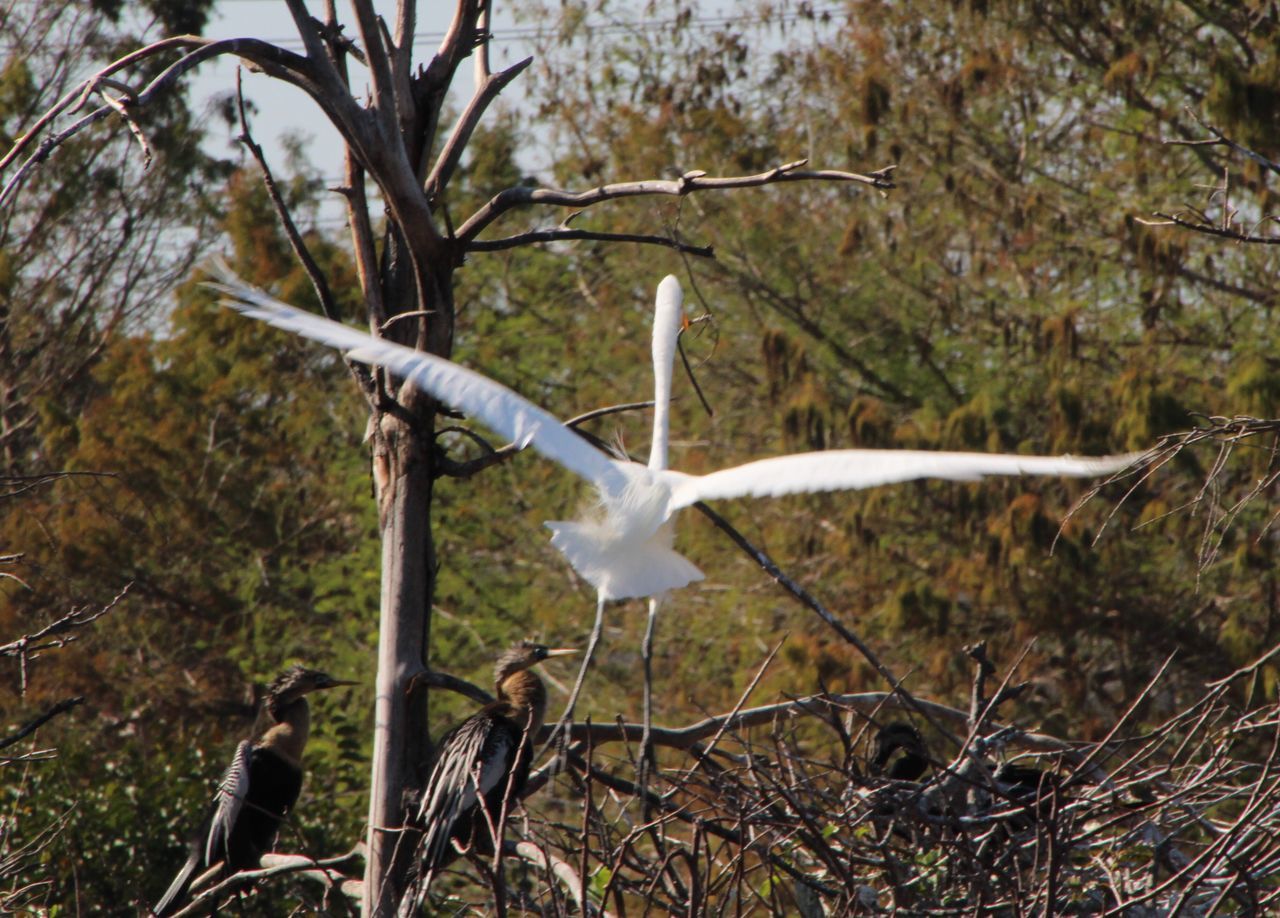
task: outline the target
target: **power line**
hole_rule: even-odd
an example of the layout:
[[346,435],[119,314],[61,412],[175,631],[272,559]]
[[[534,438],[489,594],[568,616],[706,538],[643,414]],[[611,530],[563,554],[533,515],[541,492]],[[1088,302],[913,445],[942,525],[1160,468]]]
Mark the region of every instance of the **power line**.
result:
[[[621,20],[583,24],[575,31],[586,37],[621,35],[641,31],[650,33],[667,32],[677,27],[705,31],[731,25],[788,25],[804,20],[818,20],[845,12],[845,6],[834,5],[787,13],[771,15],[757,13],[725,16],[694,17],[679,21],[675,19]],[[540,40],[560,34],[558,28],[542,26],[515,26],[495,29],[490,40],[495,43],[508,43],[527,40]],[[290,50],[301,49],[304,45],[298,36],[262,40]],[[442,31],[414,32],[414,41],[429,43],[442,41],[447,33]],[[266,0],[222,0],[222,2],[266,2]]]

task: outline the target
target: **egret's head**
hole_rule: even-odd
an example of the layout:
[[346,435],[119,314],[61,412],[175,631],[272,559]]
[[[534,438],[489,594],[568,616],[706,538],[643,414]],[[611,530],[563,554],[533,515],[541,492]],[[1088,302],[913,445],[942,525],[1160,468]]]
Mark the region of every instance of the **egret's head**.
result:
[[653,348],[655,364],[670,365],[674,356],[678,335],[684,325],[683,294],[680,284],[675,276],[669,274],[659,284],[655,301],[655,311],[653,331]]

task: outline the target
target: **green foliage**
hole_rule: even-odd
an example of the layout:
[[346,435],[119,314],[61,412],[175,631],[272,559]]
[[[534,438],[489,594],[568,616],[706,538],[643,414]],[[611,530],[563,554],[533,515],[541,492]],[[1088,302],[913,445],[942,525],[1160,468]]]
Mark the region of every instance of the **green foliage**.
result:
[[[1277,252],[1216,244],[1129,218],[1180,203],[1220,175],[1219,150],[1159,146],[1152,138],[1197,134],[1181,107],[1203,97],[1209,119],[1274,153],[1275,27],[1260,19],[1252,59],[1193,8],[1168,2],[1104,3],[1095,15],[1010,0],[977,3],[853,4],[847,17],[744,9],[740,21],[702,28],[690,3],[652,3],[674,27],[592,38],[578,31],[609,5],[570,3],[562,9],[562,44],[539,60],[537,123],[504,112],[481,127],[442,204],[456,221],[503,188],[529,181],[570,187],[684,173],[750,174],[808,154],[816,166],[866,171],[896,162],[901,187],[881,197],[856,184],[793,184],[682,199],[618,201],[578,219],[592,229],[662,232],[716,247],[717,261],[692,263],[667,248],[590,244],[477,254],[457,274],[456,358],[563,416],[652,397],[648,342],[654,286],[665,272],[682,276],[691,312],[707,316],[683,340],[714,413],[707,415],[682,377],[673,409],[673,466],[697,473],[788,450],[860,447],[1095,453],[1141,448],[1191,423],[1189,413],[1277,415],[1271,290]],[[67,171],[35,185],[0,244],[0,382],[22,397],[4,405],[6,469],[63,468],[109,476],[69,479],[4,509],[0,545],[21,546],[33,594],[2,584],[0,639],[75,605],[100,605],[131,580],[131,596],[75,650],[40,660],[29,703],[74,690],[91,697],[83,719],[68,727],[61,761],[8,792],[26,838],[65,813],[69,825],[47,851],[48,903],[152,902],[182,858],[181,843],[247,722],[248,689],[298,658],[362,685],[318,702],[308,787],[287,843],[318,855],[346,851],[362,827],[380,557],[359,403],[336,356],[218,309],[189,269],[209,233],[192,230],[137,278],[65,257],[71,227],[116,251],[218,217],[236,271],[304,308],[317,307],[255,176],[203,159],[192,115],[177,105],[147,114],[159,174],[144,182],[127,147],[91,133],[66,149]],[[1165,465],[1110,515],[1128,482],[1077,510],[1088,483],[1041,480],[913,484],[858,493],[731,503],[717,509],[868,639],[920,695],[962,702],[972,673],[960,646],[983,637],[1002,661],[1036,640],[1019,673],[1037,682],[1015,713],[1068,736],[1103,732],[1172,649],[1181,657],[1151,716],[1176,706],[1179,692],[1251,659],[1276,638],[1267,509],[1222,512],[1267,471],[1268,455],[1233,462],[1194,517],[1208,452]],[[487,685],[494,651],[518,637],[581,644],[595,598],[548,545],[543,520],[571,518],[591,499],[573,476],[528,453],[472,479],[438,481],[433,514],[439,564],[429,663]],[[682,519],[677,543],[709,576],[665,600],[656,635],[656,719],[674,724],[733,706],[767,650],[786,642],[752,699],[883,687],[878,675],[695,513]],[[637,720],[642,602],[609,609],[605,640],[579,714]],[[0,139],[19,136],[68,70],[12,54],[0,72]],[[359,317],[356,280],[339,245],[310,232],[307,238],[351,320]],[[648,447],[651,413],[639,410],[592,421],[592,432],[639,455]],[[1231,164],[1240,206],[1264,214],[1272,199],[1265,175]],[[303,217],[315,212],[317,182],[305,171],[283,178],[284,195]],[[472,709],[468,700],[433,695],[433,734]],[[455,459],[480,453],[468,435],[445,431],[437,443]],[[153,6],[178,31],[183,4]],[[1277,671],[1266,667],[1256,690],[1274,697]],[[551,681],[569,682],[569,666],[544,666]],[[597,869],[589,889],[601,896],[611,874]],[[528,135],[546,142],[546,158],[529,156]],[[1210,55],[1195,36],[1219,35]]]
[[[1261,279],[1278,271],[1272,247],[1225,247],[1129,219],[1186,200],[1193,182],[1214,183],[1222,165],[1196,148],[1160,147],[1154,136],[1202,136],[1182,107],[1223,80],[1240,85],[1275,62],[1270,19],[1251,42],[1254,61],[1224,31],[1241,23],[1224,12],[1221,27],[1184,6],[1152,0],[1081,17],[1039,4],[855,4],[848,15],[788,32],[762,8],[723,28],[687,26],[688,3],[658,3],[650,11],[678,22],[662,35],[629,34],[607,49],[564,33],[561,54],[547,65],[546,131],[569,139],[556,177],[621,180],[701,168],[716,174],[752,171],[809,154],[814,165],[864,172],[894,161],[903,186],[879,198],[856,186],[802,183],[668,204],[619,202],[591,217],[601,229],[674,228],[684,240],[715,244],[718,260],[691,264],[698,286],[690,304],[715,314],[714,339],[689,340],[716,417],[699,416],[684,381],[677,382],[675,467],[701,471],[788,449],[870,446],[1087,453],[1140,449],[1192,423],[1191,412],[1275,416],[1274,332]],[[1194,495],[1203,466],[1193,456],[1165,467],[1126,499],[1099,542],[1094,541],[1123,485],[1069,516],[1082,486],[1039,479],[966,486],[923,485],[724,507],[732,522],[884,647],[899,671],[919,666],[934,697],[963,696],[969,675],[958,648],[981,635],[1006,659],[1035,637],[1027,668],[1061,687],[1041,712],[1075,710],[1074,726],[1105,720],[1107,705],[1137,690],[1166,653],[1178,647],[1189,686],[1268,640],[1264,617],[1203,614],[1204,591],[1221,591],[1251,608],[1257,585],[1218,566],[1189,581],[1203,522],[1186,515],[1159,516]],[[766,582],[696,520],[685,520],[679,542],[733,603],[692,588],[673,598],[682,636],[734,648],[748,629],[764,642],[785,627],[793,656],[769,688],[800,692],[833,674],[822,653],[797,631],[824,641],[823,627],[799,608],[784,610]],[[633,248],[571,253],[568,264],[595,291],[686,267],[664,253]],[[1232,204],[1249,210],[1267,207],[1266,183],[1234,166]],[[612,371],[601,372],[598,388],[617,397],[644,389],[644,351],[637,340],[629,353],[638,381],[619,387]],[[743,672],[707,679],[713,654],[684,679],[692,696]],[[1118,658],[1123,689],[1110,697],[1083,673],[1113,671]],[[1187,37],[1195,26],[1223,35],[1212,58]],[[1259,464],[1233,459],[1228,487],[1246,486]],[[748,48],[739,65],[696,67],[729,60],[728,47]],[[632,87],[625,104],[604,101],[613,85]],[[638,340],[646,325],[630,319],[623,334]],[[1208,119],[1227,120],[1211,100]]]
[[[361,403],[332,385],[340,361],[285,334],[269,333],[214,305],[214,295],[193,279],[177,291],[177,304],[164,335],[145,330],[112,339],[82,383],[81,411],[52,399],[39,402],[41,448],[68,470],[97,472],[97,477],[68,479],[14,504],[0,523],[4,543],[27,547],[25,577],[34,593],[13,591],[0,600],[0,620],[8,635],[42,610],[101,604],[128,581],[134,586],[115,612],[94,624],[89,654],[59,653],[42,662],[29,702],[74,690],[86,694],[97,725],[117,719],[150,725],[145,736],[118,730],[85,745],[86,732],[71,732],[60,767],[41,771],[22,797],[32,815],[19,822],[20,833],[37,832],[44,822],[33,814],[71,812],[71,822],[46,851],[53,874],[77,882],[51,886],[49,902],[116,902],[132,913],[135,897],[157,898],[185,855],[182,840],[198,821],[218,776],[251,720],[229,721],[228,710],[251,711],[241,694],[250,679],[262,684],[295,659],[372,685],[378,586],[376,520],[360,443]],[[321,854],[348,850],[362,823],[368,752],[368,694],[320,699],[308,756],[318,799],[300,803],[298,846]],[[270,220],[261,186],[238,177],[230,183],[228,225],[238,270],[304,303],[311,290]],[[352,290],[339,250],[314,236],[311,247],[339,290]],[[138,884],[138,863],[152,864],[145,890]],[[92,876],[68,868],[93,862]]]

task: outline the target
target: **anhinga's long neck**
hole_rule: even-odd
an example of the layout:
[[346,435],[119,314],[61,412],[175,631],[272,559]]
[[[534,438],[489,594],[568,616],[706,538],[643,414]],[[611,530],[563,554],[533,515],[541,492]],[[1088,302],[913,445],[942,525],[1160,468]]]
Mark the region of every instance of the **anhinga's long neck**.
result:
[[309,736],[310,720],[309,704],[304,696],[280,705],[273,709],[264,712],[264,728],[255,745],[269,750],[301,770],[303,752]]
[[547,693],[542,680],[530,670],[522,670],[505,678],[497,687],[499,701],[505,701],[512,706],[514,718],[523,726],[528,724],[528,736],[533,737],[541,727],[544,721],[547,703]]

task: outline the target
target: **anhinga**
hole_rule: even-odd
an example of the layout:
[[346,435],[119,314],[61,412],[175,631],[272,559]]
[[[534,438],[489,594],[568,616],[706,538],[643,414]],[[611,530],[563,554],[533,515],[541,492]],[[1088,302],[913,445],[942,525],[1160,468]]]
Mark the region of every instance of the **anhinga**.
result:
[[1011,831],[1020,831],[1052,817],[1056,800],[1062,793],[1061,780],[1055,772],[1012,762],[1004,762],[993,771],[994,785],[1008,804],[1020,808],[1022,812],[1011,818],[1009,826]]
[[310,729],[310,710],[305,695],[314,691],[355,683],[336,679],[322,672],[294,666],[280,674],[267,690],[251,739],[241,742],[222,780],[211,813],[191,840],[190,856],[154,910],[156,916],[170,915],[185,906],[190,885],[201,872],[220,863],[222,877],[258,866],[261,856],[271,850],[282,820],[298,798],[303,778],[302,756]]
[[496,700],[452,729],[441,740],[435,764],[424,791],[418,817],[424,832],[420,850],[419,891],[409,902],[421,897],[429,886],[434,872],[457,856],[452,843],[488,854],[494,850],[494,840],[514,802],[519,799],[528,775],[533,741],[545,718],[547,698],[544,682],[529,668],[549,658],[578,652],[574,649],[552,649],[523,640],[499,656],[495,668]]
[[[896,780],[917,781],[929,767],[928,751],[918,730],[910,723],[895,721],[876,731],[872,755],[868,763],[871,774]],[[898,751],[902,753],[889,765],[890,761]]]

